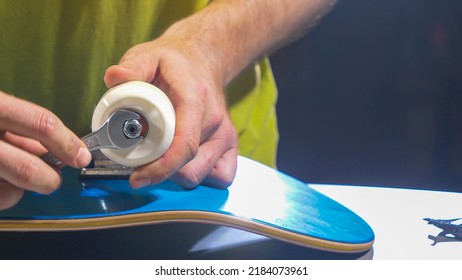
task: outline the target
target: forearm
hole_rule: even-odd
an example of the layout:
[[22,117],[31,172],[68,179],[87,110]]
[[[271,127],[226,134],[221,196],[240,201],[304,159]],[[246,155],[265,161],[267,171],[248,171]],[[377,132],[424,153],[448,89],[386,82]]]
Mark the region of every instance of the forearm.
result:
[[203,10],[173,25],[166,31],[165,35],[180,35],[185,43],[192,45],[191,51],[203,58],[225,85],[231,80],[250,63],[284,45],[304,35],[310,28],[316,24],[323,15],[329,11],[336,1],[332,0],[292,0],[288,1],[274,0],[216,0]]

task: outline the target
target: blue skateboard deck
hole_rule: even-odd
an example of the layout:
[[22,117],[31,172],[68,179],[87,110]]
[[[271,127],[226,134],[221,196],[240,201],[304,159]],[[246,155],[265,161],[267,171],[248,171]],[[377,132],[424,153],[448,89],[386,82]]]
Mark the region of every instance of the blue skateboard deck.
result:
[[334,252],[349,253],[365,252],[371,248],[374,240],[373,230],[363,219],[345,207],[311,188],[306,184],[280,172],[243,157],[239,157],[236,177],[232,185],[226,190],[200,186],[192,190],[186,190],[170,181],[136,190],[130,189],[127,180],[79,180],[79,171],[65,168],[63,172],[63,185],[57,192],[47,196],[27,192],[21,202],[11,209],[0,211],[0,231],[66,231],[100,229],[178,222],[193,222],[229,226],[306,247]]

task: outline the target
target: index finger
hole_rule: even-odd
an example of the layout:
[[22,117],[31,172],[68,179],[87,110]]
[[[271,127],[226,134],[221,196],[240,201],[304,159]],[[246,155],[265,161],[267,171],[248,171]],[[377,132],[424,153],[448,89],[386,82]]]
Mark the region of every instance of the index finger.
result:
[[12,96],[4,93],[0,91],[0,129],[10,131],[16,134],[37,140],[65,164],[78,168],[86,166],[91,161],[91,155],[83,142],[71,131],[65,126],[57,116],[48,110],[32,103]]

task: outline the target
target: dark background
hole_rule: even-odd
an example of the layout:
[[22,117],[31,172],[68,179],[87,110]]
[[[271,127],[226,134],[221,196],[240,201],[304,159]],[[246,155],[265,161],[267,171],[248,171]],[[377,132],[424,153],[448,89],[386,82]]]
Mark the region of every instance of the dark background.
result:
[[389,0],[372,1],[368,0],[340,1],[335,8],[318,26],[302,39],[272,55],[271,59],[279,89],[278,113],[279,117],[280,143],[278,158],[279,169],[307,182],[390,186],[420,188],[431,188],[462,191],[462,1],[416,0],[397,1]]
[[[280,169],[307,182],[390,186],[420,188],[433,188],[462,191],[462,73],[462,1],[450,0],[346,0],[340,2],[319,26],[302,39],[273,55],[272,62],[280,92],[278,107],[281,138],[278,164]],[[213,227],[194,224],[171,224],[95,231],[40,233],[0,232],[0,259],[134,259],[243,258],[309,258],[322,259],[340,257],[324,252],[315,252],[273,240],[268,243],[244,246],[210,255],[188,253],[191,245]],[[180,235],[172,239],[172,232]],[[351,258],[359,257],[354,255],[344,255]]]

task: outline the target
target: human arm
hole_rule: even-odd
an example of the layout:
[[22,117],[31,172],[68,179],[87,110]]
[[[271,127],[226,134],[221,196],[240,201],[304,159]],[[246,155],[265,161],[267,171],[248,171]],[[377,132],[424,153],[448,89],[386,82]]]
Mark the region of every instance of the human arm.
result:
[[170,98],[175,108],[177,116],[177,127],[172,145],[162,158],[152,163],[136,169],[130,179],[131,186],[138,187],[170,179],[186,187],[193,187],[200,183],[224,188],[231,183],[236,170],[237,136],[227,113],[224,88],[232,80],[248,65],[281,46],[299,37],[315,24],[319,19],[334,4],[333,0],[301,0],[287,1],[265,0],[246,1],[240,0],[229,1],[217,0],[199,12],[174,24],[159,38],[133,47],[123,56],[119,64],[111,67],[106,71],[105,80],[108,87],[132,80],[139,80],[149,82],[161,88]]

